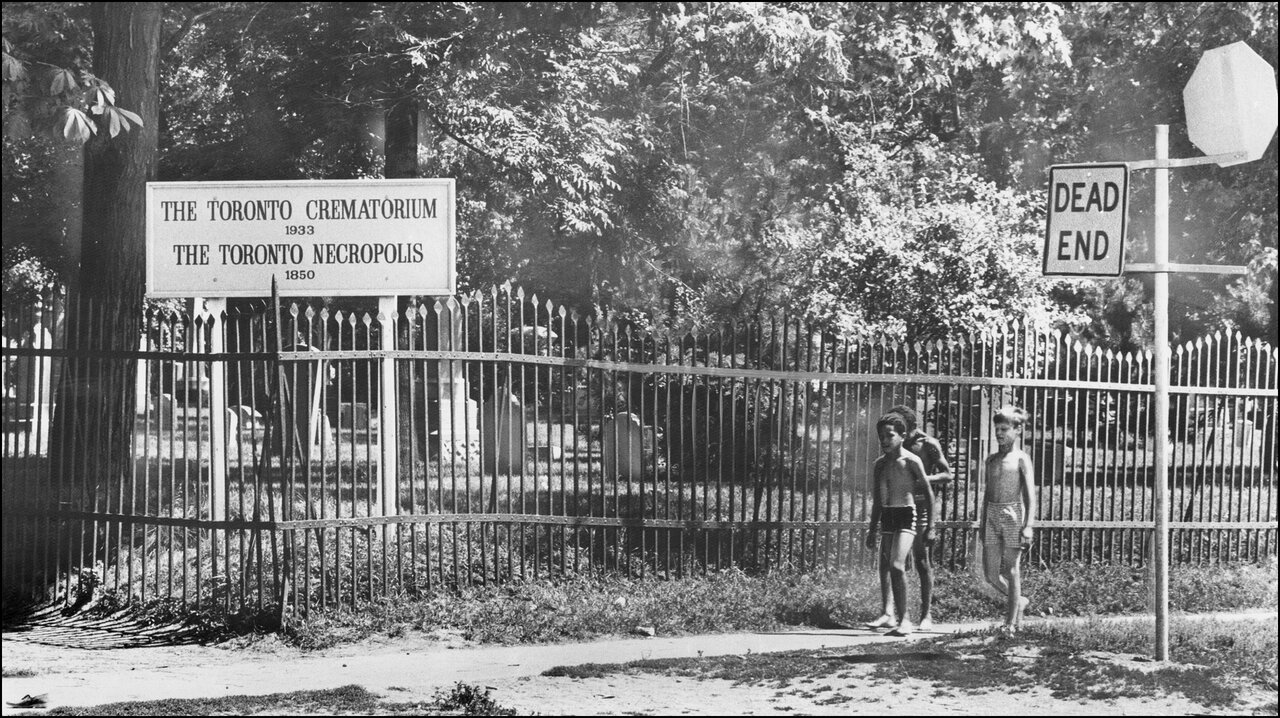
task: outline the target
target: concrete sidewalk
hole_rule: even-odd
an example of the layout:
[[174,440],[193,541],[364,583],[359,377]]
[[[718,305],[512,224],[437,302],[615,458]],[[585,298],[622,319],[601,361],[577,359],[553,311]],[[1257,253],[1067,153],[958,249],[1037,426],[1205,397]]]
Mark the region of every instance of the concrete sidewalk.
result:
[[[323,689],[356,684],[383,695],[392,689],[397,700],[424,700],[459,681],[493,688],[559,666],[592,663],[621,663],[638,660],[850,647],[889,641],[904,641],[988,627],[995,623],[941,624],[907,638],[893,638],[869,629],[809,630],[780,633],[749,633],[618,639],[569,644],[522,646],[455,647],[426,637],[385,638],[311,653],[276,644],[245,649],[195,645],[154,645],[130,648],[73,647],[66,643],[63,626],[55,636],[35,625],[29,630],[3,634],[3,661],[6,671],[31,670],[35,675],[3,679],[4,716],[27,710],[7,706],[25,695],[49,694],[48,707],[173,698],[192,698]],[[1196,618],[1276,617],[1276,611],[1208,615]],[[1028,618],[1028,623],[1086,620]],[[1107,618],[1102,620],[1153,620],[1145,616]]]

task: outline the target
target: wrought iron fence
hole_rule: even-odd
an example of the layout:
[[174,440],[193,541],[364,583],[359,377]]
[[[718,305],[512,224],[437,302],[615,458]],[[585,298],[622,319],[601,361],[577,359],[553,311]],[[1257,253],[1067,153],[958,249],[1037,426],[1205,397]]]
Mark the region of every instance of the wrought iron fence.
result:
[[[603,570],[676,575],[734,565],[757,571],[786,565],[804,570],[873,560],[861,546],[869,514],[868,477],[878,451],[873,424],[893,404],[911,405],[947,453],[956,477],[939,495],[939,560],[956,567],[968,561],[981,499],[980,460],[993,449],[989,418],[999,404],[1017,403],[1033,416],[1022,437],[1037,471],[1039,529],[1029,560],[1143,562],[1154,521],[1150,355],[1119,354],[1079,344],[1061,333],[1018,324],[993,334],[920,344],[839,339],[782,316],[728,325],[700,335],[641,332],[609,316],[585,316],[506,288],[380,313],[291,304],[273,312],[265,302],[219,315],[148,310],[137,351],[103,351],[94,339],[111,331],[102,313],[80,304],[85,335],[65,339],[62,300],[5,314],[4,586],[47,593],[100,584],[134,598],[302,610],[419,593],[434,587]],[[1219,334],[1176,348],[1174,368],[1172,500],[1175,561],[1256,560],[1276,553],[1276,349],[1265,343]],[[96,381],[95,392],[132,393],[135,420],[74,398]]]

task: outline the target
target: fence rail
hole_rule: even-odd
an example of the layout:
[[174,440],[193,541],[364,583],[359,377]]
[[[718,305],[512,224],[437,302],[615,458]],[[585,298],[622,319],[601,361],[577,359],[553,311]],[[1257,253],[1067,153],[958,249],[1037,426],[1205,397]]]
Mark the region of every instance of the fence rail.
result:
[[[1040,487],[1034,561],[1144,561],[1154,520],[1152,356],[1099,350],[1055,331],[1019,324],[993,333],[920,344],[839,339],[786,316],[732,324],[696,336],[643,332],[607,316],[584,316],[505,288],[381,313],[291,305],[277,313],[259,302],[222,314],[148,310],[136,340],[121,340],[111,308],[56,298],[24,311],[4,307],[4,586],[44,593],[98,584],[138,599],[311,609],[470,583],[599,570],[673,575],[731,565],[760,570],[786,565],[805,570],[873,559],[861,546],[869,514],[868,476],[877,456],[874,423],[890,405],[910,405],[942,444],[956,476],[938,496],[939,559],[956,567],[969,560],[981,496],[980,459],[994,449],[989,416],[1002,403],[1019,404],[1033,416],[1023,435]],[[1260,559],[1276,554],[1276,349],[1266,343],[1220,333],[1174,348],[1172,417],[1173,556],[1179,563]]]

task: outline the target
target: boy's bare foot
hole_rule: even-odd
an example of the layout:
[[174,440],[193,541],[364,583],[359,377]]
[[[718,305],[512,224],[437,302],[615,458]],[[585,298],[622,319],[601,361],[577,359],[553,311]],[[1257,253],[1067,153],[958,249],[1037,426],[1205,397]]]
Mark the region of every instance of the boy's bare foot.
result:
[[999,632],[1002,637],[1013,637],[1016,633],[1016,627],[1009,624],[1004,624],[999,627]]
[[926,616],[921,619],[918,625],[918,629],[922,631],[931,631],[933,628],[933,622],[930,616]]
[[883,614],[872,621],[867,623],[866,627],[871,629],[884,628],[894,628],[897,624],[896,620],[889,614]]
[[886,635],[900,637],[910,635],[915,632],[915,628],[910,621],[904,618],[893,630],[888,631]]

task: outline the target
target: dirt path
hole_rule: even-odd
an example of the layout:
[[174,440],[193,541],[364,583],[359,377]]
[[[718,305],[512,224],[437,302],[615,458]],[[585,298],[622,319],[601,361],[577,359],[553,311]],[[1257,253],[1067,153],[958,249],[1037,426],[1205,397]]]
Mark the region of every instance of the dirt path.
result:
[[[870,684],[870,666],[852,666],[836,675],[795,686],[741,686],[725,680],[700,680],[639,673],[580,679],[539,675],[553,666],[627,662],[642,659],[846,647],[896,640],[868,630],[816,630],[788,633],[639,638],[544,646],[474,647],[451,635],[415,635],[377,639],[315,652],[303,652],[270,638],[243,645],[232,643],[215,646],[184,644],[180,632],[143,630],[120,621],[48,618],[19,631],[5,631],[1,644],[5,673],[28,672],[32,675],[3,678],[3,715],[19,712],[6,704],[29,694],[49,694],[49,705],[90,705],[119,701],[273,693],[359,684],[394,701],[429,700],[437,690],[461,681],[490,688],[496,701],[524,713],[612,715],[642,713],[713,715],[805,713],[828,715],[901,710],[914,714],[943,708],[957,714],[1023,715],[1031,704],[1039,715],[1206,713],[1206,708],[1174,696],[1084,704],[1052,698],[1048,692],[974,696],[954,694],[923,681],[905,680],[892,691]],[[982,626],[950,624],[939,626],[934,635]]]

